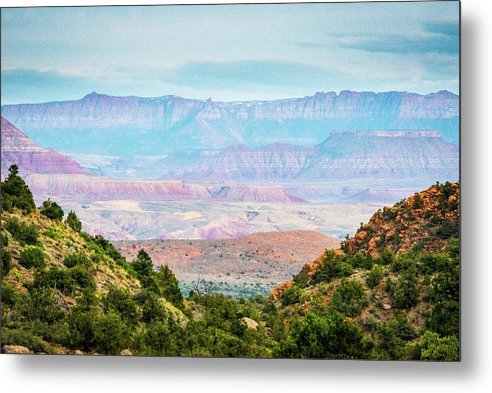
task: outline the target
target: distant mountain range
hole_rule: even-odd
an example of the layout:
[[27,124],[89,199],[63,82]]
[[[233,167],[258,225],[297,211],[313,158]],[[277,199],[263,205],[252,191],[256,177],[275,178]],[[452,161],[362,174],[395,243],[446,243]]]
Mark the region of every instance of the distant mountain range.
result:
[[154,98],[120,97],[92,93],[79,100],[36,104],[2,105],[2,115],[25,132],[37,143],[69,153],[112,155],[120,157],[139,155],[160,155],[182,149],[222,149],[235,145],[245,145],[255,147],[279,143],[311,146],[322,143],[334,131],[375,130],[438,130],[446,141],[457,143],[459,138],[459,96],[446,91],[423,95],[405,92],[388,92],[382,93],[343,91],[338,94],[334,92],[320,93],[308,97],[267,101],[217,102],[210,100],[196,100],[173,96],[166,96]]

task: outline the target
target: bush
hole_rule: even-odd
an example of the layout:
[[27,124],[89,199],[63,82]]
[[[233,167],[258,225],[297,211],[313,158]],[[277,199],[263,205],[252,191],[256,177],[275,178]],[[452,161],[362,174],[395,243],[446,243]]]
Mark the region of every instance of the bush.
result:
[[112,286],[109,290],[103,300],[103,304],[106,309],[104,310],[117,312],[121,318],[131,325],[134,326],[138,323],[138,311],[137,306],[133,299],[128,291],[123,289]]
[[395,259],[395,255],[394,251],[388,248],[387,248],[383,250],[380,256],[377,261],[378,264],[385,265],[390,265],[394,263]]
[[350,280],[343,280],[339,286],[336,289],[330,302],[330,307],[344,315],[353,317],[359,314],[363,307],[365,307],[368,303],[367,297],[362,286],[358,281]]
[[293,276],[293,281],[298,287],[303,288],[304,288],[308,285],[309,281],[309,277],[306,273],[302,272],[301,272],[298,274]]
[[1,267],[1,272],[0,277],[2,277],[6,276],[9,272],[11,267],[11,263],[12,255],[10,251],[3,248],[1,248],[0,253],[1,262],[0,269]]
[[401,274],[393,291],[393,295],[395,299],[397,307],[405,309],[411,308],[417,304],[419,296],[417,280],[416,275],[416,271],[412,270]]
[[447,220],[443,220],[440,225],[435,231],[435,237],[439,238],[440,239],[448,239],[453,237],[455,238],[459,237],[459,221],[455,221],[455,222]]
[[426,321],[426,327],[431,330],[443,336],[454,336],[459,337],[460,319],[460,312],[459,314],[460,306],[457,301],[449,300],[447,301],[443,301],[435,305]]
[[82,265],[77,265],[69,270],[71,276],[80,289],[95,288],[95,284],[92,271],[86,266]]
[[460,359],[459,346],[460,348],[459,342],[455,336],[451,336],[440,338],[437,333],[426,331],[420,339],[419,346],[421,350],[421,359],[425,360],[442,361],[459,361]]
[[38,234],[37,227],[33,225],[28,225],[20,221],[15,217],[9,219],[6,223],[5,227],[17,241],[22,245],[27,245],[25,244],[34,245],[38,245]]
[[41,272],[36,275],[34,282],[34,286],[38,288],[44,288],[48,287],[53,289],[57,289],[61,292],[66,295],[72,295],[74,292],[76,284],[72,276],[68,270],[63,270],[55,267]]
[[64,258],[63,262],[66,267],[71,268],[78,265],[85,266],[87,267],[91,265],[91,262],[87,255],[80,253],[75,253],[70,255],[69,255]]
[[284,291],[282,295],[282,305],[285,306],[291,305],[299,302],[300,299],[301,289],[295,284],[285,290]]
[[56,291],[50,288],[42,287],[41,288],[35,287],[30,290],[28,294],[20,296],[14,307],[17,313],[25,317],[29,321],[34,321],[38,320],[42,322],[50,323],[54,323],[64,318],[65,314],[59,303],[60,300],[59,295]]
[[370,254],[362,252],[359,252],[354,255],[349,257],[349,261],[353,268],[357,268],[370,269],[373,265],[374,262]]
[[[340,314],[336,313],[332,313],[325,315],[318,315],[310,312],[303,321],[295,323],[291,328],[292,342],[286,346],[291,356],[307,358],[347,358],[360,357],[364,353],[363,342],[363,334],[358,322],[348,321]],[[292,348],[294,343],[296,349]]]
[[74,211],[71,210],[68,214],[66,219],[65,222],[71,229],[79,233],[82,229],[82,224],[80,220],[78,218]]
[[144,295],[144,301],[142,307],[142,321],[148,324],[153,323],[157,321],[162,321],[166,318],[166,314],[165,310],[158,297],[155,293],[150,291],[146,291]]
[[56,352],[53,346],[41,338],[34,334],[28,329],[13,329],[5,327],[2,327],[2,345],[19,345],[23,346],[27,348],[35,353],[43,353],[52,354],[56,353]]
[[49,218],[53,220],[61,221],[63,219],[64,213],[62,209],[57,203],[52,201],[49,199],[45,201],[44,201],[40,209],[41,214],[42,214]]
[[383,351],[388,355],[390,359],[398,359],[404,357],[403,351],[405,343],[415,338],[416,336],[415,332],[406,320],[404,313],[400,312],[396,314],[396,316],[376,326],[377,338],[376,342],[378,349]]
[[17,295],[16,291],[13,286],[3,281],[1,286],[0,284],[0,297],[1,303],[4,308],[7,307],[11,308],[15,305],[16,301]]
[[35,207],[33,196],[29,188],[22,178],[18,174],[19,168],[15,164],[9,167],[9,175],[4,182],[0,183],[2,206],[2,210],[6,211],[10,211],[14,208],[18,208],[22,210],[26,213],[30,213]]
[[50,238],[55,240],[61,238],[63,235],[63,231],[61,228],[57,227],[50,227],[43,232],[44,235]]
[[366,283],[369,288],[375,288],[381,281],[384,275],[383,270],[380,266],[376,265],[374,265],[370,272],[367,275],[366,279]]
[[121,351],[129,346],[131,337],[129,329],[121,318],[118,313],[111,311],[106,314],[98,315],[94,323],[93,328],[94,348],[97,352],[110,355],[119,355]]
[[31,245],[27,245],[20,253],[19,263],[23,266],[27,268],[33,267],[39,270],[45,267],[44,254],[44,250],[40,247]]
[[76,348],[88,351],[94,347],[95,337],[95,322],[99,315],[94,309],[80,309],[76,305],[67,319],[69,328],[67,337],[65,339],[65,344],[73,348]]
[[322,262],[317,266],[316,271],[313,276],[313,280],[318,283],[325,281],[330,281],[336,277],[346,277],[350,276],[353,272],[352,266],[349,263],[345,262],[341,255],[336,254],[333,250],[327,250],[324,254]]

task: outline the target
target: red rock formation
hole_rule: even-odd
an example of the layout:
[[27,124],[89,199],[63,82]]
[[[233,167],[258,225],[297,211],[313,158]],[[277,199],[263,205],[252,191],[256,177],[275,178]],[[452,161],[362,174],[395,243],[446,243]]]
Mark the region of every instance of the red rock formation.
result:
[[4,171],[12,164],[17,164],[22,171],[47,174],[87,174],[86,170],[82,168],[79,164],[70,158],[54,150],[44,149],[32,141],[28,136],[18,129],[2,116],[1,121],[1,166]]

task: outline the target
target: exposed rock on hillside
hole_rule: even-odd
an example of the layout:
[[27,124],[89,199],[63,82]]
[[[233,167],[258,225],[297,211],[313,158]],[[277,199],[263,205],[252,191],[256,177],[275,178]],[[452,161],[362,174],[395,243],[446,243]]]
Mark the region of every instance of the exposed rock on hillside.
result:
[[367,252],[374,256],[378,255],[383,250],[387,248],[393,249],[397,254],[406,252],[415,249],[422,249],[428,251],[443,251],[450,239],[459,237],[459,218],[460,194],[459,183],[448,183],[444,184],[437,184],[424,191],[418,193],[396,204],[392,207],[386,207],[373,215],[367,224],[361,226],[353,237],[344,242],[345,251],[352,253],[362,251]]

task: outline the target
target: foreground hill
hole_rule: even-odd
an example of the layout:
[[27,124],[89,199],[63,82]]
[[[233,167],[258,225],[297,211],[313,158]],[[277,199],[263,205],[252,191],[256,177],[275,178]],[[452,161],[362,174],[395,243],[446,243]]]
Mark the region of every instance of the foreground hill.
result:
[[388,92],[382,93],[343,91],[338,94],[334,92],[320,93],[300,98],[266,101],[236,102],[217,102],[210,100],[195,100],[174,96],[166,96],[153,98],[121,97],[92,93],[79,100],[34,104],[2,105],[2,115],[25,131],[38,143],[68,152],[114,155],[162,154],[162,152],[182,148],[218,149],[237,144],[244,144],[255,147],[267,144],[278,143],[298,144],[306,146],[320,144],[332,130],[411,130],[438,129],[446,140],[454,143],[458,143],[458,125],[459,97],[446,91],[425,95],[403,92]]
[[[459,360],[459,316],[459,183],[447,183],[443,185],[438,184],[374,215],[369,222],[361,227],[355,236],[342,243],[342,250],[327,251],[312,263],[304,266],[300,273],[273,290],[270,297],[290,331],[289,337],[280,344],[280,354],[287,357],[316,357],[398,359]],[[399,237],[392,237],[396,227]]]

